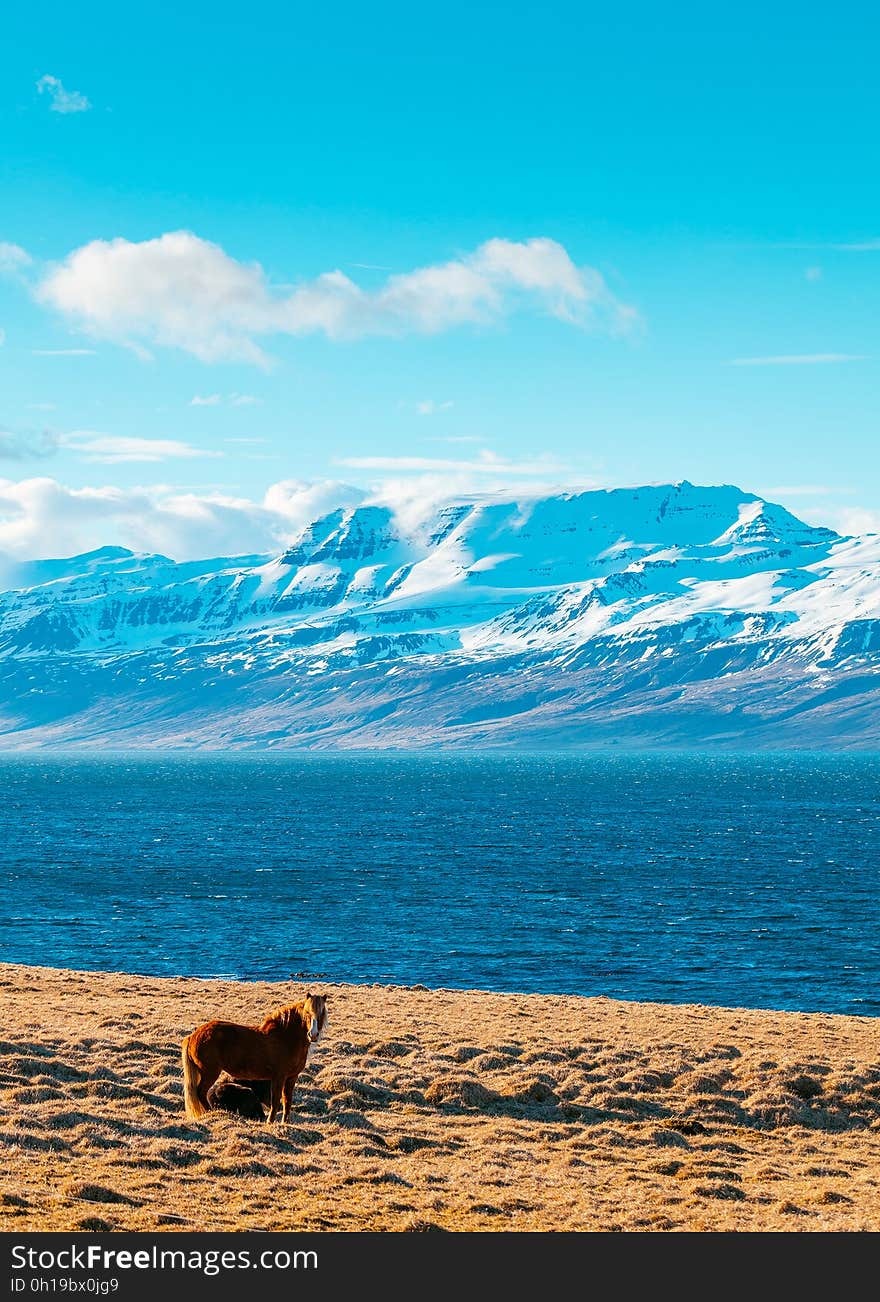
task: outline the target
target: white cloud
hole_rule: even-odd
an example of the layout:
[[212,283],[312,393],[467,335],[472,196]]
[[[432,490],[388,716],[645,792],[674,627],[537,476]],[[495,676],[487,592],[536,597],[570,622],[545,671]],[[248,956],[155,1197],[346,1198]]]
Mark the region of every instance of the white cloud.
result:
[[196,395],[191,399],[190,405],[212,407],[226,403],[236,407],[256,405],[262,404],[262,399],[253,395],[233,393],[225,396],[216,393],[204,396]]
[[60,438],[61,444],[83,456],[86,461],[109,464],[139,462],[152,463],[181,458],[222,457],[222,453],[200,449],[187,443],[175,440],[105,435],[91,431],[76,431]]
[[336,459],[336,464],[349,468],[381,471],[395,474],[404,473],[461,473],[476,475],[527,477],[549,475],[567,472],[567,466],[552,457],[546,456],[527,461],[513,462],[485,450],[475,459],[463,460],[406,456],[395,457],[385,456],[344,457]]
[[792,365],[815,365],[830,364],[869,360],[866,355],[860,355],[829,353],[824,354],[782,355],[733,359],[730,364],[736,366],[769,366]]
[[36,403],[31,403],[27,404],[29,409],[40,411],[52,411],[56,409],[56,404],[49,402],[38,402]]
[[36,82],[36,88],[40,94],[47,93],[50,97],[50,107],[52,111],[63,114],[70,114],[84,112],[92,107],[87,97],[78,91],[68,91],[59,78],[46,74]]
[[308,484],[288,480],[271,486],[261,503],[222,492],[198,495],[163,486],[143,487],[125,490],[110,485],[73,489],[50,478],[35,478],[18,482],[0,479],[0,552],[20,559],[72,555],[112,543],[136,550],[158,552],[180,559],[279,552],[306,524],[339,505],[352,506],[365,499],[361,490],[335,482]]
[[806,268],[805,273],[805,278],[811,282],[816,282],[822,279],[823,272],[821,267],[813,265]]
[[416,402],[416,410],[419,415],[424,416],[430,416],[443,411],[451,409],[455,404],[451,401],[447,400],[439,403],[431,399]]
[[264,365],[269,361],[256,340],[268,336],[322,333],[333,340],[380,334],[433,333],[470,323],[488,324],[519,306],[532,305],[564,321],[601,327],[615,333],[629,329],[638,317],[635,310],[616,300],[597,270],[576,266],[565,249],[553,240],[541,238],[521,242],[493,239],[460,258],[388,277],[377,290],[364,290],[338,269],[284,292],[270,285],[260,264],[238,262],[217,245],[183,230],[138,243],[119,238],[92,242],[77,249],[42,277],[36,296],[94,335],[141,349],[147,343],[182,349],[205,361],[238,360]]
[[270,486],[263,498],[263,508],[277,516],[284,524],[288,537],[312,521],[338,507],[355,507],[365,500],[366,494],[364,490],[343,482],[330,480],[313,482],[294,480],[283,480]]
[[[858,506],[842,506],[824,502],[816,506],[806,505],[797,511],[800,518],[812,525],[828,527],[843,535],[859,535],[871,533],[880,533],[880,513]],[[834,489],[832,494],[837,494],[845,490]]]
[[16,274],[32,263],[31,256],[19,245],[8,242],[0,241],[0,274]]
[[838,532],[850,535],[870,533],[880,533],[880,513],[862,508],[856,507],[846,507],[841,509],[836,513],[834,526]]
[[96,355],[96,350],[88,348],[66,348],[62,349],[32,349],[32,354],[36,356],[51,357],[61,356],[65,357],[82,356],[92,356]]

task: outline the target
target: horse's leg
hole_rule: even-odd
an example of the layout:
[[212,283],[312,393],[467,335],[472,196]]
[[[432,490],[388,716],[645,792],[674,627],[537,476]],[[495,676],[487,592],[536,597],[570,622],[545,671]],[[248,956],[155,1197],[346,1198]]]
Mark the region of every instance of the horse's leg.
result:
[[283,1087],[283,1101],[282,1122],[287,1123],[290,1115],[293,1093],[296,1077],[293,1074],[285,1079]]
[[196,1094],[205,1110],[211,1110],[211,1105],[207,1097],[208,1092],[219,1077],[222,1069],[214,1063],[201,1067],[200,1079],[196,1087]]
[[273,1077],[271,1081],[269,1123],[273,1123],[277,1117],[279,1106],[281,1102],[284,1083],[284,1077]]

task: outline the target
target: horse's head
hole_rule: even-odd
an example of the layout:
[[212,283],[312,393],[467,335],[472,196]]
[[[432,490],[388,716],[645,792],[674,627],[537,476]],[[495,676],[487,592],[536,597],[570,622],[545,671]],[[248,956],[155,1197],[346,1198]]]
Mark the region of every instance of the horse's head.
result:
[[307,1029],[308,1038],[310,1043],[317,1041],[322,1033],[327,1019],[326,1004],[326,996],[313,994],[309,991],[302,1006],[302,1013],[303,1021]]

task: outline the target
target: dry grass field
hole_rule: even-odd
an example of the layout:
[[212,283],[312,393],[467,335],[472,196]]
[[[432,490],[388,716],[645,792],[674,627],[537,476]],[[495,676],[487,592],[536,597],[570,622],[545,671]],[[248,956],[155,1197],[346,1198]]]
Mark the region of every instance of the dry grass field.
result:
[[296,1089],[294,1124],[270,1126],[216,1112],[195,1123],[183,1115],[179,1041],[200,1022],[216,1016],[251,1022],[305,994],[304,987],[95,974],[1,965],[0,978],[0,1228],[8,1230],[319,1229],[339,1231],[880,1230],[880,1019],[622,1003],[609,1000],[378,987],[329,987],[329,1025]]

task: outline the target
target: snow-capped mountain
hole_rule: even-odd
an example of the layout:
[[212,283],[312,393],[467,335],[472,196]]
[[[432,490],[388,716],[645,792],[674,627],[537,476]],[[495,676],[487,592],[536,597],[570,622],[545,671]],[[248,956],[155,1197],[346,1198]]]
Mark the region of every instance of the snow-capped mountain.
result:
[[71,559],[6,564],[0,602],[0,745],[183,746],[689,745],[874,747],[880,742],[880,535],[846,539],[733,486],[700,487],[684,482],[673,486],[452,500],[415,518],[382,505],[342,506],[307,525],[282,554],[185,562],[110,547]]

